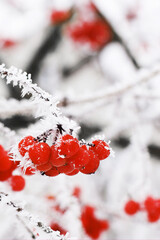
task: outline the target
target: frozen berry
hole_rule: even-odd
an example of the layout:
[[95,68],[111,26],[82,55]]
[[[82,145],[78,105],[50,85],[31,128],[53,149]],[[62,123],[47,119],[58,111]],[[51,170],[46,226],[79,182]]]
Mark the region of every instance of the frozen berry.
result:
[[60,173],[68,174],[71,173],[74,169],[74,167],[72,165],[68,164],[65,165],[60,167],[58,167],[59,174]]
[[87,165],[83,167],[80,171],[81,172],[85,174],[90,174],[95,173],[95,172],[98,168],[99,167],[99,163],[100,163],[98,158],[97,155],[92,151],[90,150],[88,151],[89,155],[89,161]]
[[71,14],[70,11],[59,11],[56,10],[52,11],[50,19],[51,19],[51,23],[56,24],[58,24],[65,21],[69,18]]
[[45,175],[52,177],[59,175],[59,172],[56,167],[52,167],[52,169],[50,169],[50,170],[45,172]]
[[43,172],[49,171],[52,167],[52,165],[49,161],[48,163],[35,167],[40,171],[45,171]]
[[59,155],[62,155],[66,157],[67,158],[69,158],[77,153],[79,149],[79,144],[77,139],[72,137],[72,136],[68,134],[63,136],[59,139],[59,142],[57,148]]
[[35,144],[30,147],[29,152],[29,156],[33,163],[37,165],[41,165],[46,164],[49,160],[50,155],[51,151],[50,147],[47,143],[41,142],[39,142]]
[[129,200],[126,204],[124,208],[124,209],[126,213],[126,214],[131,215],[133,215],[137,213],[140,209],[140,204],[139,203],[132,200]]
[[28,152],[30,146],[31,146],[36,143],[34,140],[35,139],[31,136],[28,136],[24,138],[19,142],[18,147],[18,149],[21,155],[24,156],[26,152]]
[[62,234],[64,235],[68,232],[66,230],[61,227],[58,223],[52,223],[51,226],[50,226],[53,231],[59,231],[61,235]]
[[86,146],[81,146],[83,147],[80,147],[78,152],[75,155],[68,159],[68,163],[74,166],[74,168],[79,169],[80,169],[88,164],[90,156],[88,152],[87,148],[84,147]]
[[0,146],[0,171],[6,171],[10,169],[12,165],[12,162],[9,158],[7,153],[1,145]]
[[91,146],[90,149],[95,152],[96,155],[98,156],[99,160],[103,160],[107,158],[110,154],[110,152],[109,145],[103,141],[101,140],[96,140],[91,143],[95,145],[93,146]]
[[24,174],[29,176],[30,175],[34,175],[36,171],[36,169],[32,167],[27,167],[26,169],[22,168],[22,171]]
[[79,170],[78,169],[74,169],[73,171],[65,175],[72,176],[73,176],[79,173]]
[[58,153],[58,149],[57,151],[56,145],[52,145],[51,148],[51,153],[50,160],[49,160],[53,166],[58,167],[63,166],[66,162],[66,158],[64,157],[60,157]]
[[13,191],[20,191],[24,189],[25,185],[25,180],[22,176],[16,175],[14,176],[12,176],[10,180],[10,184]]

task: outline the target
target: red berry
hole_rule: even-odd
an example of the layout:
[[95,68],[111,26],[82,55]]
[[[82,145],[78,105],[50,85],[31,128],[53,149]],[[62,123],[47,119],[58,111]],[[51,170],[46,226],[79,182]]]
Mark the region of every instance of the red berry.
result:
[[7,153],[1,145],[0,146],[0,171],[6,171],[10,169],[12,165],[12,161],[8,159],[10,158],[9,157]]
[[152,223],[153,222],[155,222],[159,220],[160,216],[159,212],[158,211],[157,212],[155,208],[154,210],[150,211],[147,213],[148,221]]
[[62,136],[59,140],[59,142],[57,146],[57,148],[59,155],[62,155],[66,157],[67,158],[69,158],[76,154],[78,152],[79,148],[78,140],[77,139],[72,137],[72,136],[67,134],[67,135]]
[[81,195],[81,191],[80,187],[75,187],[73,190],[73,191],[72,195],[77,198],[79,199]]
[[68,164],[65,165],[60,167],[58,167],[59,174],[60,173],[68,174],[71,173],[74,169],[74,167],[72,165]]
[[33,137],[32,136],[28,136],[24,138],[19,142],[18,147],[18,149],[21,155],[24,156],[27,151],[28,153],[28,151],[30,147],[31,146],[35,144],[37,142],[35,142]]
[[137,213],[140,209],[140,204],[139,203],[132,200],[129,200],[126,204],[124,209],[126,213],[126,214],[131,215],[133,215]]
[[46,143],[42,142],[37,142],[39,143],[36,143],[30,147],[29,152],[29,156],[33,163],[37,165],[41,165],[46,164],[49,160],[49,159],[51,152],[50,146]]
[[68,159],[68,163],[74,166],[74,168],[79,169],[80,169],[88,164],[90,156],[88,151],[86,147],[82,146],[83,147],[80,147],[78,152],[75,155]]
[[58,24],[65,21],[69,18],[71,14],[70,11],[59,11],[55,10],[57,11],[52,11],[50,19],[51,19],[51,23],[56,24]]
[[13,191],[20,191],[24,189],[25,185],[25,180],[22,176],[16,175],[14,176],[12,176],[10,180],[10,184]]
[[51,148],[51,153],[50,160],[49,160],[53,166],[58,167],[63,166],[66,162],[66,158],[59,157],[58,151],[56,147],[56,145],[52,145]]
[[153,211],[151,210],[155,208],[155,200],[151,197],[149,195],[149,198],[148,196],[144,202],[144,206],[147,211]]
[[99,167],[99,163],[100,163],[98,158],[96,154],[92,151],[90,151],[92,150],[88,151],[89,155],[89,161],[87,165],[83,167],[80,171],[81,172],[85,174],[90,174],[95,173],[95,172],[98,168]]
[[59,172],[57,168],[56,167],[52,167],[52,169],[50,169],[50,170],[45,172],[45,175],[52,177],[59,175]]
[[22,167],[22,171],[23,171],[25,175],[34,175],[36,170],[35,168],[31,167],[27,167],[25,170],[25,172],[23,168]]
[[43,172],[49,171],[52,167],[52,165],[49,161],[48,163],[35,167],[40,171],[45,171]]
[[147,197],[145,201],[144,202],[144,206],[147,211],[148,221],[151,222],[157,222],[155,221],[159,220],[160,216],[160,209],[159,200],[154,199],[151,197]]
[[16,42],[13,41],[8,39],[5,40],[1,39],[0,41],[3,48],[8,48],[16,45]]
[[0,172],[0,181],[5,181],[11,177],[12,175],[12,171],[10,168],[9,170]]
[[62,234],[64,235],[68,232],[66,230],[61,227],[58,223],[52,223],[51,226],[50,226],[53,231],[59,231],[61,235]]
[[97,219],[94,213],[96,209],[88,205],[83,208],[81,218],[82,225],[87,235],[91,237],[93,239],[98,239],[100,235],[104,230],[108,230],[109,228],[109,224],[107,220],[103,220]]
[[90,149],[97,154],[98,158],[100,159],[98,160],[103,160],[107,158],[110,154],[110,149],[106,149],[109,148],[109,145],[103,141],[101,140],[96,140],[91,143],[95,145],[95,146],[90,147]]
[[73,176],[79,173],[79,170],[78,169],[74,169],[73,171],[65,175],[72,176]]

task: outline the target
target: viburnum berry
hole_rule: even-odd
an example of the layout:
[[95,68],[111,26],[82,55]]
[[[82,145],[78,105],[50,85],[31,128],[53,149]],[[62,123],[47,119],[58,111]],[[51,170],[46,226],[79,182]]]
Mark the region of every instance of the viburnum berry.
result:
[[74,155],[68,159],[68,163],[74,166],[75,167],[73,168],[80,169],[88,164],[90,157],[90,156],[87,149],[85,145],[84,146],[80,146],[79,151]]
[[63,136],[59,139],[59,142],[57,148],[59,155],[62,155],[66,157],[66,158],[70,158],[71,157],[77,153],[79,149],[79,144],[77,139],[68,134]]
[[0,147],[0,171],[5,171],[9,170],[12,165],[12,161],[10,160],[8,154],[7,153],[2,146],[1,144]]
[[66,230],[61,227],[58,223],[52,223],[50,226],[53,231],[59,231],[61,235],[62,234],[64,235],[68,232]]
[[27,167],[24,171],[24,168],[22,168],[22,171],[24,174],[29,176],[30,175],[34,175],[36,171],[36,169],[32,167]]
[[52,164],[49,162],[45,163],[47,164],[40,165],[36,167],[39,171],[44,171],[44,172],[48,171],[52,168]]
[[73,171],[65,175],[72,176],[73,176],[79,173],[79,169],[74,169]]
[[95,213],[95,208],[91,207],[93,206],[86,205],[83,209],[82,211],[81,218],[82,225],[87,235],[91,237],[93,239],[98,239],[102,232],[109,229],[109,224],[107,220],[101,220],[96,218]]
[[59,174],[60,173],[68,174],[71,173],[74,169],[74,167],[73,166],[69,164],[65,164],[64,166],[58,167]]
[[75,187],[73,190],[73,191],[72,195],[77,198],[79,199],[81,195],[81,191],[80,187]]
[[18,149],[21,155],[23,156],[27,153],[25,152],[28,152],[30,146],[34,145],[36,142],[35,142],[33,137],[32,136],[28,136],[24,138],[19,142],[18,147]]
[[112,39],[112,33],[110,28],[108,24],[104,21],[100,19],[96,19],[92,21],[82,21],[78,24],[72,26],[68,28],[68,31],[72,39],[76,42],[78,42],[82,44],[86,44],[85,43],[90,45],[91,49],[95,50],[99,50],[101,48]]
[[12,175],[12,170],[10,169],[6,171],[0,171],[0,181],[5,181],[11,177]]
[[13,175],[15,176],[12,176],[9,182],[13,191],[20,191],[24,189],[25,185],[25,180],[22,176],[18,175]]
[[50,146],[47,143],[43,142],[38,142],[36,143],[29,148],[29,156],[32,162],[37,165],[41,165],[46,164],[49,160],[51,152]]
[[99,167],[99,163],[100,163],[98,158],[96,154],[91,150],[88,151],[89,155],[89,161],[87,165],[85,165],[81,170],[80,168],[80,172],[84,173],[85,174],[90,174],[95,173],[95,172],[98,168]]
[[159,198],[158,200],[153,198],[149,196],[149,198],[148,196],[144,202],[144,206],[147,212],[148,221],[151,222],[155,222],[159,220],[160,216],[160,202]]
[[50,170],[45,172],[45,175],[52,177],[59,175],[59,172],[57,168],[56,167],[52,167]]
[[98,156],[99,160],[103,160],[107,158],[110,154],[110,152],[109,145],[105,142],[102,140],[96,140],[91,143],[95,145],[93,146],[91,146],[90,149]]
[[64,11],[60,10],[62,11],[58,10],[60,11],[56,10],[53,10],[50,17],[51,23],[56,24],[58,24],[65,21],[70,18],[71,14],[71,12],[66,10],[67,11],[62,10]]
[[49,160],[53,166],[58,167],[63,166],[66,162],[66,158],[65,157],[61,157],[60,158],[59,153],[57,149],[56,145],[52,145],[51,148],[51,153],[50,160]]
[[131,215],[133,215],[137,213],[140,209],[140,204],[138,202],[131,200],[129,200],[125,205],[124,209],[126,213],[126,214]]

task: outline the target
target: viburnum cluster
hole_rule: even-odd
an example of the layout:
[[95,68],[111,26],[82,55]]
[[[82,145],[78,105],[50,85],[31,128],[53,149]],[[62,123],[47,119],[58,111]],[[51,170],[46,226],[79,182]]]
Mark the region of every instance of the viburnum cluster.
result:
[[8,153],[3,147],[4,146],[0,145],[0,181],[7,181],[8,179],[8,182],[10,185],[13,191],[20,191],[24,189],[25,185],[25,179],[20,175],[13,175],[13,171],[17,168],[18,162],[14,162],[12,158]]
[[23,157],[27,155],[26,159],[31,161],[35,169],[46,175],[51,177],[59,175],[61,173],[71,176],[75,175],[80,172],[86,174],[90,174],[95,173],[99,166],[101,160],[106,159],[110,154],[110,147],[105,141],[101,140],[94,140],[91,144],[87,144],[78,140],[78,139],[69,134],[64,134],[66,135],[59,136],[56,140],[51,146],[46,142],[42,141],[38,138],[34,138],[33,136],[28,136],[24,138],[19,142],[18,147],[19,152]]
[[131,200],[128,201],[125,206],[124,209],[127,215],[133,215],[141,211],[145,211],[147,212],[147,216],[148,222],[152,222],[150,223],[157,222],[160,218],[160,199],[156,199],[150,196],[148,197],[147,197],[143,203],[139,203],[135,201]]

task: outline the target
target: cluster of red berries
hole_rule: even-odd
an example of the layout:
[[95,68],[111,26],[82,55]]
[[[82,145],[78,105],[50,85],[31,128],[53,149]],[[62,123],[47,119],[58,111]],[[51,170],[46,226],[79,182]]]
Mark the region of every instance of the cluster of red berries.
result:
[[13,171],[17,168],[17,163],[13,161],[12,162],[12,157],[8,155],[8,153],[0,144],[0,181],[4,181],[9,180],[9,183],[13,191],[20,191],[24,189],[25,185],[25,181],[23,177],[19,175],[16,175],[12,176]]
[[92,21],[84,21],[79,23],[81,24],[77,24],[69,27],[68,30],[69,34],[74,41],[83,44],[89,44],[90,48],[93,50],[98,50],[111,40],[112,36],[112,34],[111,30],[109,26],[104,20],[100,19],[96,19]]
[[98,239],[102,232],[109,229],[109,222],[107,220],[103,220],[99,219],[95,216],[95,208],[91,206],[87,205],[83,207],[81,217],[81,221],[84,229],[87,235],[93,239]]
[[146,211],[147,213],[147,218],[150,223],[155,222],[159,220],[160,218],[160,199],[155,199],[151,197],[147,197],[143,203],[141,204],[135,201],[131,200],[129,200],[126,204],[124,209],[127,214],[129,215],[133,215],[140,211]]
[[21,155],[24,156],[28,153],[29,158],[32,162],[37,170],[41,171],[46,175],[51,177],[59,175],[61,173],[71,176],[75,175],[79,172],[86,174],[90,174],[95,172],[98,168],[101,160],[106,159],[110,154],[110,149],[108,144],[101,140],[95,140],[88,147],[86,144],[78,142],[78,139],[68,134],[67,134],[60,137],[51,147],[45,142],[40,142],[33,137],[32,136],[28,136],[22,139],[19,143],[18,148]]

